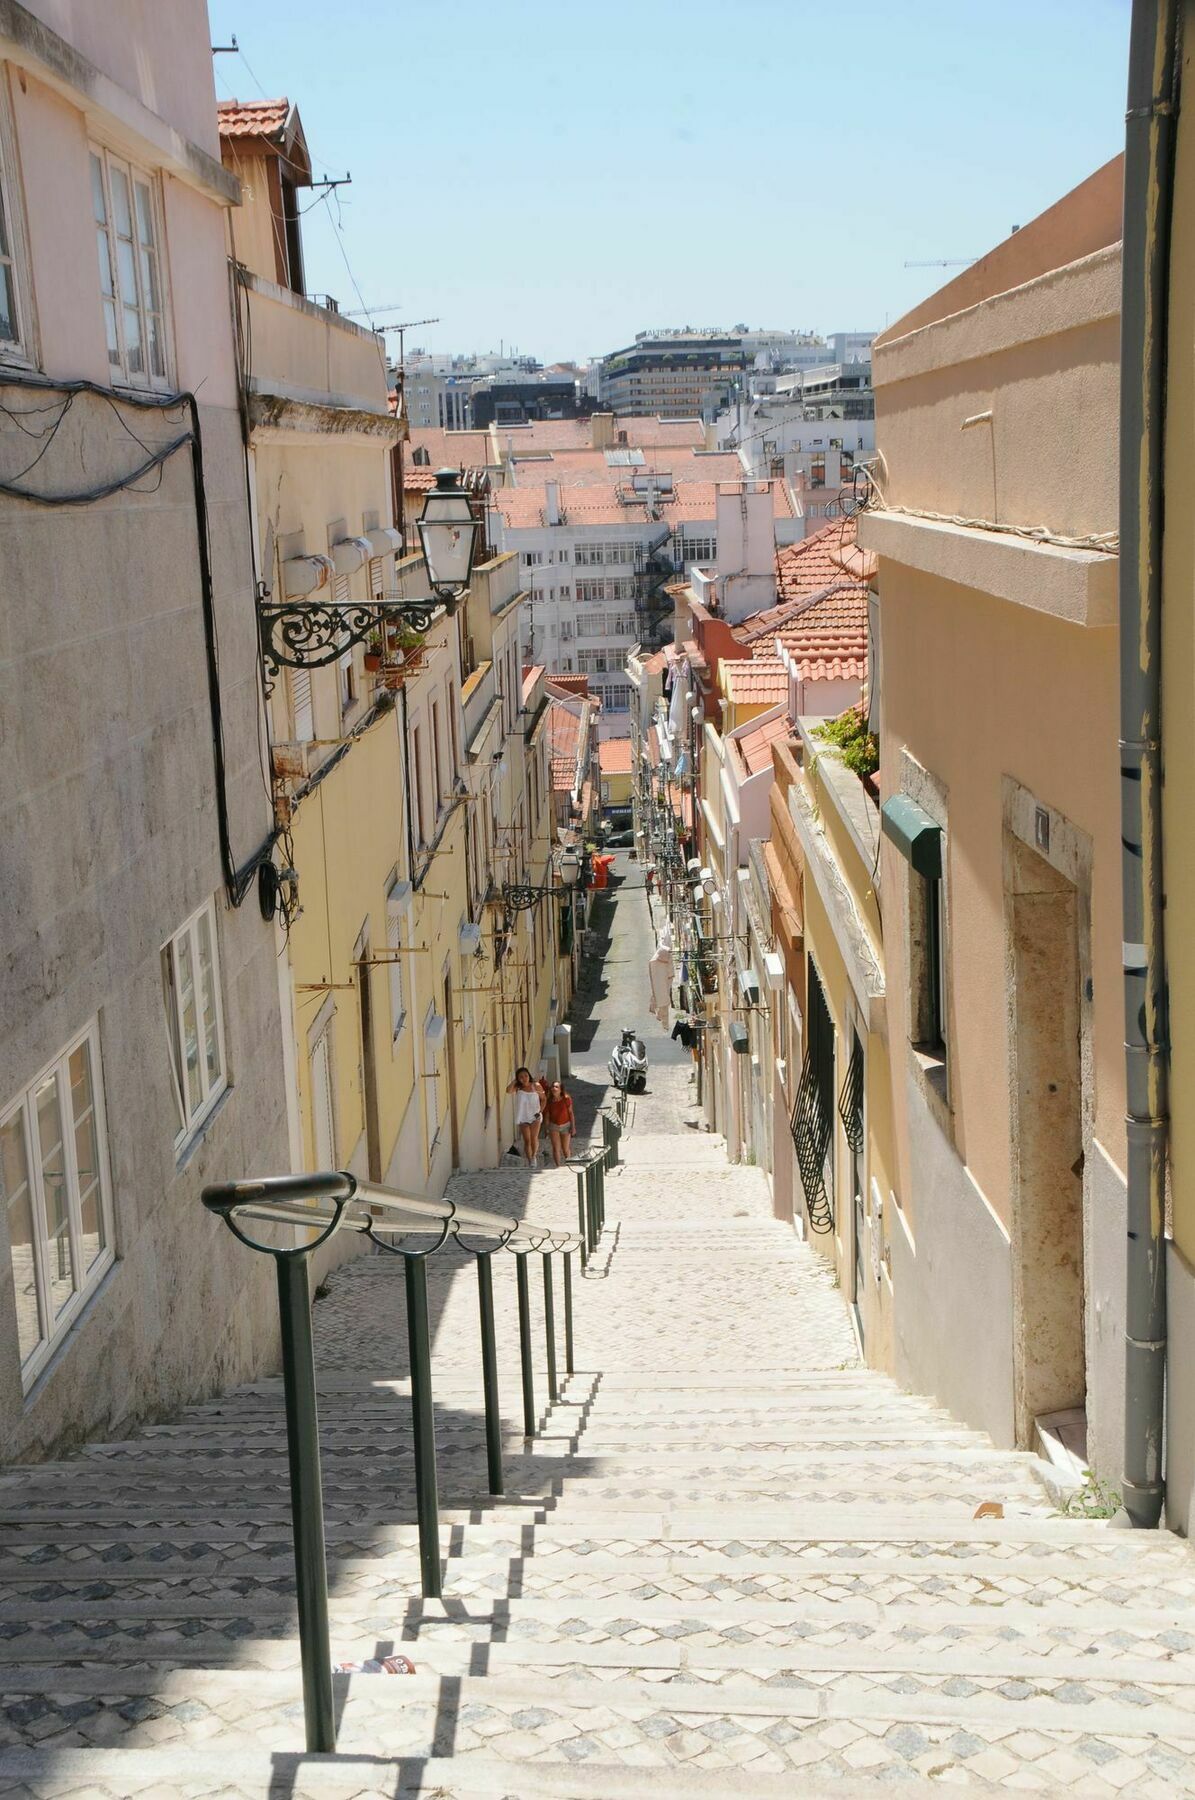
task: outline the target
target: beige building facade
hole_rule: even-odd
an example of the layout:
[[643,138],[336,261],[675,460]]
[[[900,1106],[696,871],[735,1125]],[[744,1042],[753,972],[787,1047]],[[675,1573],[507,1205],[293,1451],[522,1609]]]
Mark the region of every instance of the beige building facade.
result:
[[1004,1444],[1070,1440],[1100,1476],[1118,1480],[1122,1442],[1125,1161],[1117,715],[1116,522],[1120,165],[1115,161],[878,339],[874,356],[881,491],[859,526],[859,542],[878,554],[883,930],[895,1159],[884,1207],[884,1258],[892,1269],[894,1373]]
[[0,501],[0,550],[6,599],[0,711],[5,723],[3,1044],[0,1048],[0,1444],[6,1457],[45,1455],[100,1429],[119,1436],[132,1422],[271,1366],[278,1346],[270,1273],[201,1210],[203,1183],[285,1166],[288,1148],[284,1048],[277,998],[274,933],[257,906],[257,863],[271,852],[273,817],[262,775],[251,543],[224,240],[241,191],[221,165],[204,6],[77,8],[45,1],[5,8],[0,45],[0,201],[4,215],[0,360],[2,477],[30,497]]

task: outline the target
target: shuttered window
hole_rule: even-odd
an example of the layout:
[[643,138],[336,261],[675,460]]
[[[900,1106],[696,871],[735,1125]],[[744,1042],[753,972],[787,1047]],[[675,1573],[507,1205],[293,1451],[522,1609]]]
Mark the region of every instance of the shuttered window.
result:
[[314,1139],[313,1145],[316,1169],[322,1171],[336,1169],[336,1149],[329,1038],[329,1032],[325,1030],[314,1045],[311,1055],[312,1108]]
[[314,738],[314,721],[311,671],[304,669],[293,669],[290,674],[291,709],[293,736],[295,742],[308,742]]

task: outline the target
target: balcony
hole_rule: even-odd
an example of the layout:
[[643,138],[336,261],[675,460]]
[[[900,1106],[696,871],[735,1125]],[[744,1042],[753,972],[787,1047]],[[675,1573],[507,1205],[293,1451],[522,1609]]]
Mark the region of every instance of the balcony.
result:
[[[381,345],[374,334],[341,315],[244,268],[237,267],[237,283],[242,329],[253,350],[248,382],[255,423],[279,423],[282,409],[299,407],[347,409],[360,415],[365,429],[372,432],[370,421],[376,419],[376,436],[395,442],[403,429],[388,413],[388,393]],[[318,429],[318,419],[312,419],[310,427]]]

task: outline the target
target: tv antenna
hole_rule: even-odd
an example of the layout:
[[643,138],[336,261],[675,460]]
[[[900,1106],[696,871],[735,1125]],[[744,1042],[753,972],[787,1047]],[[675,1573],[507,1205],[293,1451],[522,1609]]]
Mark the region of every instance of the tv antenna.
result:
[[958,267],[969,266],[979,259],[972,257],[964,259],[933,259],[913,261],[905,261],[903,265],[906,269],[933,267]]

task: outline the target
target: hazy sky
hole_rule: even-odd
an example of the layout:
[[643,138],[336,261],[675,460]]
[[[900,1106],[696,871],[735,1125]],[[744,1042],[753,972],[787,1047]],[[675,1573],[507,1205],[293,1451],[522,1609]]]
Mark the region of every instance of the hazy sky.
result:
[[214,44],[236,34],[243,54],[215,58],[218,97],[286,94],[298,104],[318,175],[353,173],[339,205],[318,203],[304,219],[308,287],[358,309],[342,250],[366,304],[384,318],[440,318],[406,339],[441,351],[512,346],[548,361],[612,350],[646,327],[737,323],[814,329],[881,328],[954,272],[904,266],[908,260],[975,257],[1042,210],[1122,147],[1129,0],[853,0],[851,5],[805,0],[525,0],[337,0],[209,0]]

